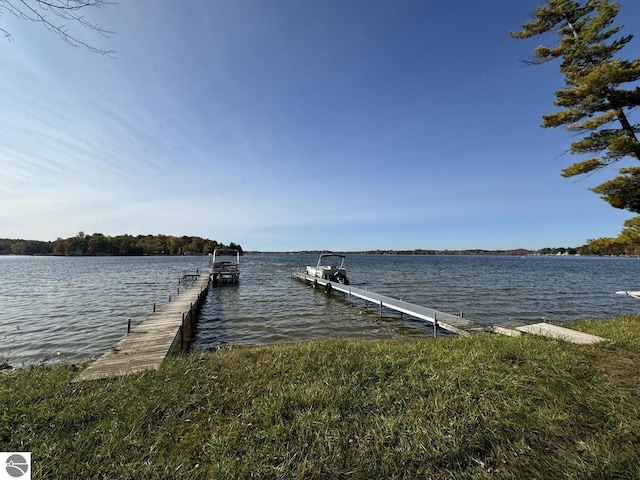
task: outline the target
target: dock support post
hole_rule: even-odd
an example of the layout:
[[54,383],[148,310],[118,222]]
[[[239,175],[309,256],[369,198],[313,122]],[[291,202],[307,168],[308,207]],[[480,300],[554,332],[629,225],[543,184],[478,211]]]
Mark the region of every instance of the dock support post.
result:
[[434,338],[437,338],[437,314],[434,314],[433,330],[433,334]]
[[185,319],[185,314],[186,313],[182,312],[182,317],[180,331],[180,353],[183,353],[184,349],[184,339]]
[[131,318],[128,318],[127,334],[129,334],[131,330]]
[[380,302],[379,307],[379,318],[382,318],[382,306],[383,306],[382,302]]
[[195,319],[194,308],[194,304],[192,303],[190,304],[189,317],[188,321],[189,323],[189,343],[191,339],[191,333]]
[[154,302],[153,305],[153,313],[157,312],[156,311],[156,302]]
[[171,301],[171,294],[169,294],[169,304]]

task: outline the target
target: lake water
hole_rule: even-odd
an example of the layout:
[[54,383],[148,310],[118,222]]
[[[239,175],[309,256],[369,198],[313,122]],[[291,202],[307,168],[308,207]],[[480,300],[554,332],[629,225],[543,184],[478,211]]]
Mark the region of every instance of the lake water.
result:
[[[134,327],[152,312],[154,303],[161,305],[178,292],[178,281],[184,271],[207,270],[208,257],[33,257],[3,256],[0,262],[0,360],[18,366],[56,360],[81,361],[102,354],[126,334],[128,318]],[[615,295],[616,290],[640,289],[637,281],[640,261],[628,258],[568,257],[359,255],[347,256],[348,275],[353,285],[448,313],[460,313],[479,323],[493,324],[513,320],[532,320],[545,317],[553,322],[590,317],[606,318],[640,311],[639,300]],[[198,325],[194,348],[208,350],[224,344],[255,345],[338,337],[368,340],[432,336],[431,325],[387,312],[381,320],[376,309],[367,310],[363,302],[347,303],[339,294],[328,296],[292,278],[291,271],[316,262],[317,255],[289,254],[260,254],[241,257],[241,284],[211,288]]]

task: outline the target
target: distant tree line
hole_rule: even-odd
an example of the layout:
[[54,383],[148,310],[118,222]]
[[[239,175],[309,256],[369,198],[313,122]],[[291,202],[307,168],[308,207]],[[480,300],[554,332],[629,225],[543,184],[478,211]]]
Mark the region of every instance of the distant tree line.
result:
[[[617,238],[609,238],[589,239],[586,244],[578,247],[547,247],[535,250],[527,249],[502,249],[498,250],[476,249],[454,250],[447,249],[443,250],[425,249],[391,250],[376,249],[378,250],[355,251],[345,252],[352,254],[408,255],[510,255],[514,256],[533,255],[561,255],[608,256],[612,255],[621,256],[640,256],[640,220],[626,221],[627,228]],[[319,250],[307,250],[293,253],[319,254],[324,252]],[[273,252],[251,252],[255,253],[275,253]]]
[[350,253],[398,255],[515,255],[519,256],[526,255],[563,255],[588,254],[584,247],[548,247],[539,250],[519,249],[492,250],[482,249],[451,250],[449,249],[441,250],[423,249],[401,250],[376,250],[353,252]]
[[[194,236],[140,235],[134,236],[130,235],[106,236],[98,232],[88,236],[81,232],[74,237],[52,241],[45,241],[14,239],[0,239],[0,255],[64,255],[68,256],[167,255],[206,255],[213,252],[215,248],[226,249],[235,249],[244,254],[241,246],[232,242],[228,246],[216,241]],[[351,252],[350,253],[385,254],[440,255],[530,255],[534,254],[547,255],[615,255],[640,256],[640,216],[626,221],[624,230],[616,237],[607,237],[587,240],[586,244],[578,247],[549,247],[536,250],[521,249],[501,250],[472,249],[464,250],[442,250],[422,249],[400,250],[374,250]],[[321,251],[305,251],[297,253],[318,253]]]
[[619,236],[615,238],[609,238],[589,239],[586,244],[578,247],[548,247],[536,250],[521,249],[501,250],[487,250],[481,249],[459,250],[413,250],[387,251],[379,250],[367,252],[357,252],[361,253],[400,254],[435,255],[550,255],[563,255],[606,256],[640,256],[640,227],[635,233],[635,235],[631,235],[628,229]]
[[63,239],[59,238],[55,241],[0,239],[0,255],[12,254],[17,255],[57,255],[76,256],[159,255],[206,255],[213,252],[215,248],[226,248],[235,249],[243,253],[241,246],[231,242],[228,246],[216,241],[193,236],[141,235],[134,236],[130,235],[106,236],[98,232],[89,236],[81,232],[74,237]]
[[[590,255],[589,248],[585,245],[580,247],[549,247],[537,250],[523,249],[502,249],[498,250],[476,249],[456,250],[444,249],[446,250],[423,249],[393,250],[384,249],[353,251],[340,252],[351,254],[398,255],[515,255],[519,256],[526,255]],[[316,255],[327,252],[324,250],[305,250],[303,251],[273,252],[252,251],[249,253],[260,254],[283,253],[289,253],[312,254]],[[593,253],[597,255],[600,253]]]

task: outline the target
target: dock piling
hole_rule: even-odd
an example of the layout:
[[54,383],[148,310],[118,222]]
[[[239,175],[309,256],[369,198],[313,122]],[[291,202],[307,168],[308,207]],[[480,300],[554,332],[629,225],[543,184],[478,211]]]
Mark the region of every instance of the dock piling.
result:
[[184,352],[184,340],[185,324],[186,326],[185,319],[185,312],[182,312],[181,316],[182,316],[181,320],[180,333],[180,352]]
[[433,334],[434,338],[437,338],[437,327],[438,323],[437,318],[437,314],[434,314],[433,329]]

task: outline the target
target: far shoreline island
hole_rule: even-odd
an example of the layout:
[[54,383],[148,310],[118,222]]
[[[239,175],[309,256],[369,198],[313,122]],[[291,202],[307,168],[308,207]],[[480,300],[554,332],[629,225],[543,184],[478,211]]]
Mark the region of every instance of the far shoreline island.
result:
[[128,235],[106,236],[100,233],[90,235],[80,232],[75,236],[64,239],[60,238],[54,241],[25,240],[21,239],[0,239],[0,255],[43,255],[66,256],[164,256],[201,255],[211,254],[217,249],[226,249],[237,250],[242,256],[243,250],[241,245],[231,242],[227,245],[218,241],[195,236],[151,235]]

